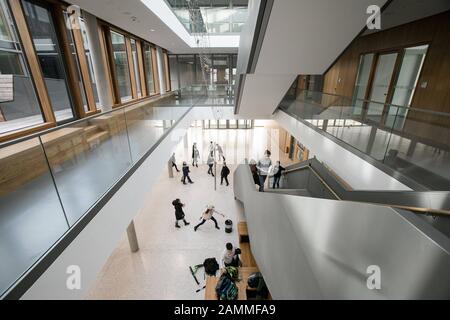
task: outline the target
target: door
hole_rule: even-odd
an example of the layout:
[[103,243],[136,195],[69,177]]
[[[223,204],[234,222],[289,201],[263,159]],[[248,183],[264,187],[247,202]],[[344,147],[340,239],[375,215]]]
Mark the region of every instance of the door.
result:
[[368,100],[370,100],[366,107],[366,119],[369,119],[379,124],[382,120],[386,102],[388,101],[390,89],[398,56],[398,52],[394,52],[392,53],[380,54],[378,57],[372,85],[371,93]]

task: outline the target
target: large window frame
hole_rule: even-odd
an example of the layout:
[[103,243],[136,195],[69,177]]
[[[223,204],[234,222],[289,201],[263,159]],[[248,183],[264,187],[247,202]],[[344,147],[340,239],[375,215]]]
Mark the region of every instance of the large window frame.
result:
[[[159,95],[160,93],[159,78],[157,66],[156,48],[153,44],[108,23],[99,19],[100,34],[102,35],[102,46],[105,51],[104,59],[108,69],[114,104],[112,108],[116,108],[131,103]],[[113,49],[111,39],[111,32],[118,33],[124,37],[125,41],[127,60],[130,79],[132,96],[131,100],[123,101],[121,97],[116,73],[114,63]],[[152,60],[152,72],[151,74],[155,89],[153,93],[150,87],[149,89],[148,80],[149,75],[146,67],[145,58],[145,49],[150,47]],[[132,41],[135,42],[136,53],[132,47]],[[136,60],[134,53],[138,56]]]

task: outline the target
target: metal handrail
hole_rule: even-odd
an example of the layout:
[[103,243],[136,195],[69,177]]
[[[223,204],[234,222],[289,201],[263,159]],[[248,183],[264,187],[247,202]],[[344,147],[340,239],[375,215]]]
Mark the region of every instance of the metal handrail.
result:
[[[312,166],[312,162],[308,160],[309,164],[305,165],[296,168],[290,169],[285,171],[284,175],[294,172],[306,170],[310,170],[333,195],[337,199],[335,200],[340,200],[350,202],[364,203],[376,205],[382,205],[391,207],[401,209],[412,211],[421,214],[431,214],[450,217],[450,210],[428,208],[403,205],[396,204],[384,202],[378,202],[359,200],[346,199],[338,195],[336,192],[325,180]],[[398,197],[403,191],[394,191],[391,193]],[[358,191],[346,190],[344,189],[346,193],[350,194]],[[420,194],[426,194],[426,191],[422,192],[410,191]],[[337,183],[340,184],[340,182],[336,180]],[[377,191],[372,191],[375,193]],[[405,191],[409,193],[409,191]]]
[[[386,106],[390,106],[401,109],[405,109],[409,111],[416,111],[431,114],[442,116],[450,117],[450,113],[441,112],[437,111],[431,111],[431,110],[415,108],[411,107],[407,107],[393,104],[378,102],[370,100],[358,98],[356,98],[330,93],[317,91],[307,90],[302,90],[299,92],[309,92],[318,94],[334,96],[336,97],[343,98],[353,101],[360,101],[366,103],[373,103]],[[343,107],[345,106],[340,106]]]

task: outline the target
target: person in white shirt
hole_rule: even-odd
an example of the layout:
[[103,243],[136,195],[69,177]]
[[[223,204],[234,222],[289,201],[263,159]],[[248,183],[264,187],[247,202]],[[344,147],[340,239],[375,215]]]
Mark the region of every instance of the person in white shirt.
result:
[[177,166],[176,163],[175,153],[173,153],[173,154],[169,161],[170,161],[172,168],[175,167],[176,171],[179,172],[180,172],[180,171]]
[[226,161],[226,157],[225,159],[223,149],[219,144],[216,144],[216,149],[218,153],[219,157],[219,161],[221,161],[223,158],[224,163]]
[[215,228],[219,230],[220,230],[220,228],[217,221],[213,216],[214,213],[222,214],[217,211],[216,211],[214,206],[213,205],[209,205],[203,213],[201,218],[202,220],[198,225],[194,227],[194,231],[198,231],[196,230],[202,225],[206,223],[206,221],[211,220],[215,223]]
[[270,159],[271,153],[269,150],[267,150],[263,159],[259,160],[257,164],[257,168],[259,173],[260,186],[259,190],[260,192],[264,192],[264,186],[267,179],[267,175],[268,177],[272,168],[272,160]]
[[214,173],[213,169],[214,167],[215,161],[214,157],[210,154],[207,161],[207,164],[209,168],[208,173],[208,175],[212,175],[213,177],[215,176]]
[[198,168],[198,164],[200,159],[200,153],[197,147],[197,145],[198,144],[194,143],[193,149],[192,160],[193,158],[192,166],[194,166]]
[[226,248],[223,252],[221,258],[221,267],[224,268],[231,266],[235,267],[239,267],[241,265],[239,257],[240,251],[240,249],[235,249],[231,243],[226,243]]
[[209,147],[209,155],[210,157],[214,157],[214,152],[215,146],[214,148],[214,143],[215,142],[211,141]]

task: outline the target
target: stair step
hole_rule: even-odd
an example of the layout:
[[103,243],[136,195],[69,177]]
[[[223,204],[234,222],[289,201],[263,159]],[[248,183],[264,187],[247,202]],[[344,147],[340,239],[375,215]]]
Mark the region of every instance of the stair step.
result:
[[94,133],[99,129],[97,125],[90,125],[92,126],[88,126],[84,128],[84,131],[86,135],[89,135]]
[[107,139],[108,137],[108,132],[104,131],[100,132],[99,132],[91,136],[87,139],[88,144],[100,142]]

